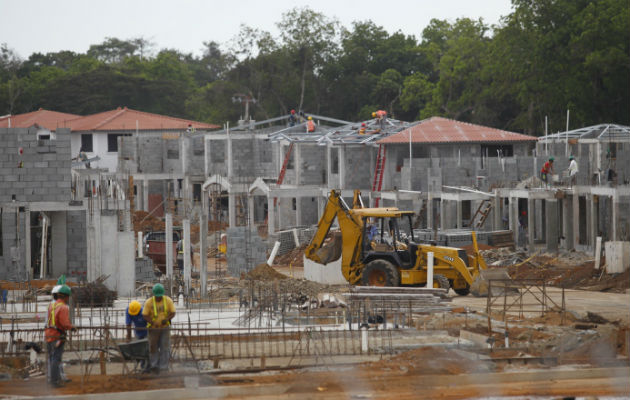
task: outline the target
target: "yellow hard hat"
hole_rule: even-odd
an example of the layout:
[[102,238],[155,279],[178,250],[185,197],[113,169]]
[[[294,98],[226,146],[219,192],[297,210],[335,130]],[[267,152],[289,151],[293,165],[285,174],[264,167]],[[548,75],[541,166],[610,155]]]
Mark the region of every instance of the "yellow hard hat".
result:
[[134,316],[138,315],[142,307],[140,303],[138,301],[134,300],[130,302],[128,309],[129,314],[133,316]]
[[372,117],[376,117],[377,113],[376,115],[376,112],[372,112]]
[[308,120],[312,120],[312,117],[310,116],[309,115]]

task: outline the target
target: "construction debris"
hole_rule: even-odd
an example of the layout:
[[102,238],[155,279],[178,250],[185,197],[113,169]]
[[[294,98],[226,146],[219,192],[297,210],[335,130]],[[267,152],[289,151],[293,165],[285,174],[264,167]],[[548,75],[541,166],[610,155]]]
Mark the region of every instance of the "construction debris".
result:
[[72,289],[72,298],[75,304],[85,307],[113,307],[113,301],[117,299],[117,295],[116,291],[111,290],[105,286],[103,282],[108,278],[106,277],[101,277],[94,281],[86,284],[78,286]]

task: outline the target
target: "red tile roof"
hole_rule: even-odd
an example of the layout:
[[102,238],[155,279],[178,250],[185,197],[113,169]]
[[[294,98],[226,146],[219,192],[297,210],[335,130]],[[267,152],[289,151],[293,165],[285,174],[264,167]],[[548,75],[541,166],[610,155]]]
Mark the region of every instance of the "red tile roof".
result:
[[190,124],[195,129],[207,130],[220,128],[216,125],[150,113],[119,107],[117,109],[90,115],[78,118],[67,124],[74,131],[131,131],[136,129],[136,121],[140,130],[186,130]]
[[458,143],[477,142],[481,143],[492,142],[535,142],[537,139],[535,137],[502,130],[440,117],[434,117],[421,121],[415,125],[400,132],[380,140],[376,143],[383,144],[409,143],[409,132],[411,132],[411,139],[413,143]]
[[0,117],[0,128],[8,128],[10,123],[11,128],[28,128],[37,125],[52,131],[59,127],[66,127],[68,121],[81,117],[77,115],[41,109],[27,113],[8,116]]

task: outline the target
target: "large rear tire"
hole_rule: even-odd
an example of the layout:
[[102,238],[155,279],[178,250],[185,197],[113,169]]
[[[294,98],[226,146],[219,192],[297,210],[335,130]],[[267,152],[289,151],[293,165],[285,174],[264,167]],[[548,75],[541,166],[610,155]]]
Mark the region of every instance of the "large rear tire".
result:
[[391,263],[385,260],[375,260],[368,263],[363,270],[361,278],[361,284],[365,286],[400,286],[400,274],[397,268]]
[[466,285],[466,287],[458,289],[454,289],[455,293],[461,296],[465,296],[469,294],[470,292],[470,286],[468,285]]
[[448,279],[444,276],[440,274],[435,274],[433,278],[434,279],[433,283],[433,287],[436,288],[446,289],[447,293],[450,288],[450,283]]

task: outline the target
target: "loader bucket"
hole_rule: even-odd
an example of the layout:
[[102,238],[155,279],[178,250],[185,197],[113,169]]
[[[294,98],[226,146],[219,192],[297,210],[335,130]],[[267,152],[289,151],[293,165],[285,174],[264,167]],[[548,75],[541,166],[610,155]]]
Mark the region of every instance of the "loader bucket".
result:
[[517,294],[519,293],[518,289],[512,281],[505,268],[494,268],[490,269],[481,269],[470,287],[471,294],[476,297],[487,297],[490,285],[488,281],[492,281],[492,296],[499,296]]
[[342,237],[340,232],[335,232],[331,234],[331,240],[315,252],[316,256],[321,260],[321,263],[325,265],[340,258],[342,251]]

